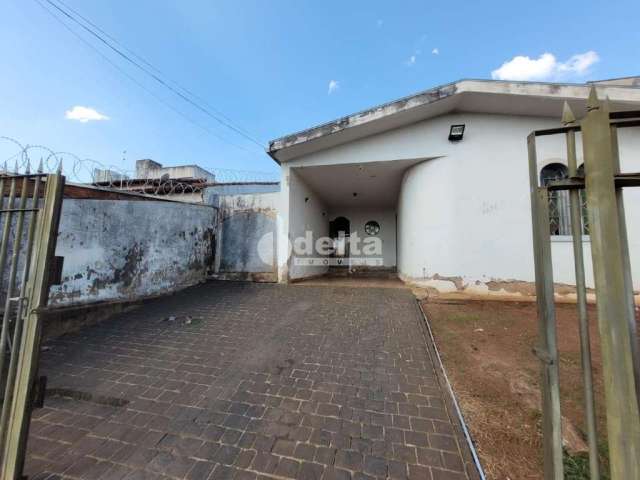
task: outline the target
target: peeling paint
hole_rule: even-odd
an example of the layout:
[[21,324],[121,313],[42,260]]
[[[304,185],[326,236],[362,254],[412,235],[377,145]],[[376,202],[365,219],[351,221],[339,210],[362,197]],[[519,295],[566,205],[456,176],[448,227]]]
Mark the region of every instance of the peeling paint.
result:
[[142,202],[115,200],[64,199],[56,254],[64,257],[62,284],[51,288],[49,302],[53,306],[73,305],[109,301],[132,300],[171,292],[203,281],[213,263],[213,246],[217,217],[216,210],[208,206],[156,201]]
[[[412,278],[400,274],[399,277],[406,283],[411,286],[425,289],[435,294],[457,294],[473,296],[487,296],[535,300],[536,287],[534,282],[506,279],[490,279],[485,281],[479,279],[467,278],[460,276],[445,276],[437,274],[423,278]],[[575,286],[557,283],[554,286],[555,297],[560,300],[575,302],[577,298]],[[587,299],[591,302],[595,302],[595,289],[587,289]]]

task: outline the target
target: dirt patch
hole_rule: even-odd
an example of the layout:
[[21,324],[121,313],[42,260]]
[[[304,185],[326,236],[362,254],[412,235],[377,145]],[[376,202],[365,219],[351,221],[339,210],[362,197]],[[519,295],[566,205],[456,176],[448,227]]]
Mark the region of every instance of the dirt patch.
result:
[[[539,342],[536,303],[424,299],[422,304],[432,325],[437,345],[489,479],[542,479],[542,446],[540,400],[540,363],[531,350]],[[563,425],[569,448],[575,451],[585,450],[586,427],[584,419],[583,393],[577,311],[574,304],[557,305],[558,335]],[[595,306],[590,305],[589,310],[599,439],[604,440],[606,432],[600,350]]]

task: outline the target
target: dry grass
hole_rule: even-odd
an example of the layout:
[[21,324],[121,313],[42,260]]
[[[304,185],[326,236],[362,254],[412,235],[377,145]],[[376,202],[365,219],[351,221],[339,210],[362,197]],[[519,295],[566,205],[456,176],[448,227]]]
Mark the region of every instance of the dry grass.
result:
[[[431,323],[439,350],[488,477],[496,480],[542,479],[542,446],[539,379],[540,363],[532,353],[532,348],[537,344],[538,328],[535,303],[525,302],[465,301],[440,301],[434,299],[423,301],[423,306]],[[583,438],[584,424],[583,393],[577,315],[575,305],[557,305],[563,425],[565,431],[574,434],[573,447],[580,449]],[[605,432],[600,358],[594,308],[590,306],[594,378],[600,434],[603,438]]]

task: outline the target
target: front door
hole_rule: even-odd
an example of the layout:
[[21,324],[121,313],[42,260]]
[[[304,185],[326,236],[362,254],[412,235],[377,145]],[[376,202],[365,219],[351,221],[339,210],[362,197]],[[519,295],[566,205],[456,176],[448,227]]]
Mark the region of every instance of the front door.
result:
[[346,218],[342,216],[330,221],[329,228],[330,236],[333,240],[333,257],[338,258],[349,258],[349,242],[348,242],[350,235],[350,221]]

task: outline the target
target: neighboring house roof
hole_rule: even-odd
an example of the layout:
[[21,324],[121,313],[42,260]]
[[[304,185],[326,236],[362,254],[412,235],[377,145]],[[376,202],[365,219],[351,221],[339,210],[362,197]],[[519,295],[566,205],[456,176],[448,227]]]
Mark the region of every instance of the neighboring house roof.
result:
[[582,84],[574,84],[485,80],[463,80],[437,87],[387,103],[317,126],[273,140],[266,151],[276,162],[280,163],[308,154],[379,133],[452,112],[468,112],[555,117],[560,120],[563,101],[568,101],[576,114],[582,116],[585,111],[585,101],[591,87],[595,85],[601,98],[608,96],[615,110],[629,110],[638,109],[640,102],[640,76]]

